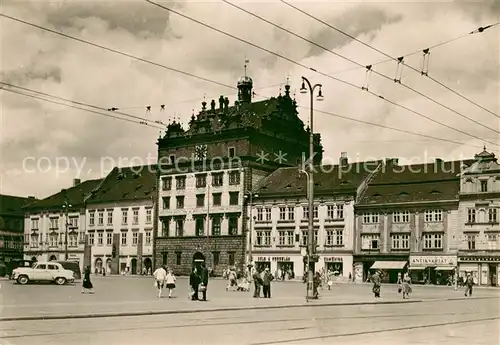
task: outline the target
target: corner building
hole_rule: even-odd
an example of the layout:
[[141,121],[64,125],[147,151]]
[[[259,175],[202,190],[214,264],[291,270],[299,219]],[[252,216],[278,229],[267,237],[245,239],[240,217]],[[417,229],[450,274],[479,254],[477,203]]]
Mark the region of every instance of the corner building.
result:
[[[158,140],[158,190],[156,206],[154,253],[154,266],[166,265],[174,269],[177,274],[189,274],[194,254],[201,251],[208,265],[218,276],[229,266],[239,266],[242,270],[245,262],[245,247],[248,229],[247,197],[257,182],[278,168],[298,164],[302,159],[303,154],[308,152],[309,132],[299,118],[296,103],[290,96],[290,86],[286,85],[285,94],[262,101],[252,102],[252,79],[244,75],[238,82],[238,99],[233,106],[229,106],[229,99],[221,96],[218,101],[212,100],[208,109],[206,101],[197,116],[193,115],[186,130],[176,121],[169,125],[165,135]],[[315,134],[315,162],[321,161],[323,151],[319,134]]]
[[467,273],[471,273],[476,284],[483,285],[500,286],[500,228],[499,224],[500,202],[500,166],[494,154],[487,152],[485,148],[483,152],[476,155],[474,161],[463,167],[460,180],[460,192],[459,225],[460,229],[458,258],[459,264],[459,275],[464,278]]

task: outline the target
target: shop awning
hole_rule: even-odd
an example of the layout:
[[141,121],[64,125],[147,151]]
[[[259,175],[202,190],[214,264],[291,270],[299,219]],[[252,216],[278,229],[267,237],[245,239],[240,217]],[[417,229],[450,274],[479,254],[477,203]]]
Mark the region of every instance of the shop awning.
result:
[[406,261],[376,261],[371,267],[370,269],[403,269],[407,263]]
[[415,267],[409,267],[409,270],[414,270],[412,271],[420,270],[424,270],[427,268],[423,266],[417,266]]
[[454,270],[454,267],[444,266],[439,266],[441,267],[436,267],[435,270],[438,271],[450,271]]

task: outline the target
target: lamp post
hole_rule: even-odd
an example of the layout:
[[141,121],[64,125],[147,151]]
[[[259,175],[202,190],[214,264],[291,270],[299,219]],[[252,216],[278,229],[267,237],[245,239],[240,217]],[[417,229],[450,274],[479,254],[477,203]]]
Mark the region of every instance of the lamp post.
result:
[[62,206],[65,210],[65,261],[67,261],[69,256],[68,253],[68,239],[69,215],[69,208],[73,206],[67,202],[69,201],[65,200],[63,206]]
[[[310,259],[309,246],[309,240],[307,244],[306,242],[306,258],[308,273],[308,282],[306,285],[306,302],[310,301],[309,300],[310,293],[309,293],[311,288],[312,291],[311,277],[309,276],[311,263]],[[307,195],[309,195],[309,189],[310,175],[305,169],[301,169],[298,171],[306,175],[307,181]],[[308,238],[310,238],[310,234],[308,234]]]
[[253,198],[258,196],[259,195],[251,191],[247,191],[244,196],[244,197],[247,201],[247,217],[249,220],[249,230],[247,230],[248,234],[248,251],[247,264],[247,268],[249,268],[249,273],[251,273],[250,268],[251,263],[252,264],[252,241],[253,223],[252,210]]
[[314,156],[314,134],[313,119],[314,91],[317,87],[318,89],[317,101],[323,101],[322,88],[322,84],[316,84],[312,86],[308,79],[302,76],[302,84],[300,92],[304,94],[309,91],[310,99],[310,124],[309,147],[309,177],[308,206],[309,210],[308,215],[308,257],[308,294],[313,288],[314,260],[311,265],[310,258],[315,252],[314,234],[313,221],[314,195],[314,164],[313,160]]

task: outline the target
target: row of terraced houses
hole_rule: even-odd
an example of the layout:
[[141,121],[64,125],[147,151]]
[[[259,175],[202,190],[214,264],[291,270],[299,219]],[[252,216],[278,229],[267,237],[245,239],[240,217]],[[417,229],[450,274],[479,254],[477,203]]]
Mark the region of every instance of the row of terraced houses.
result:
[[163,264],[171,267],[179,274],[188,274],[195,254],[204,256],[209,267],[218,275],[229,266],[245,267],[250,261],[254,266],[268,267],[274,272],[293,272],[295,277],[303,276],[308,217],[313,217],[316,249],[318,256],[317,270],[327,269],[346,279],[365,280],[374,269],[386,271],[385,280],[394,281],[398,272],[409,271],[416,281],[444,284],[456,270],[461,276],[470,271],[479,285],[499,285],[500,267],[499,225],[498,214],[500,206],[500,167],[494,154],[484,151],[465,161],[441,161],[412,165],[400,165],[397,159],[349,163],[347,154],[341,153],[338,164],[322,166],[323,152],[320,134],[314,134],[314,210],[307,210],[307,174],[301,171],[310,131],[298,117],[296,102],[290,96],[290,85],[285,85],[285,94],[258,102],[252,101],[252,79],[243,76],[238,83],[239,97],[233,106],[221,95],[217,106],[214,99],[209,106],[204,101],[198,116],[193,115],[187,129],[175,122],[169,125],[165,134],[158,139],[158,164],[151,166],[116,168],[103,179],[83,182],[75,181],[74,186],[25,207],[25,227],[24,254],[26,259],[47,260],[64,258],[67,228],[69,259],[91,266],[94,272],[139,274]]

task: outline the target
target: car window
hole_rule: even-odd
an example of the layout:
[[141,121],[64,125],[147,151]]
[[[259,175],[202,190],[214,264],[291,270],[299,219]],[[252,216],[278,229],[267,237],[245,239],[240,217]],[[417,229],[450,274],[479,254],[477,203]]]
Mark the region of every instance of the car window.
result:
[[49,264],[48,267],[49,270],[58,270],[58,266],[51,264]]
[[44,264],[40,264],[35,268],[38,269],[46,269],[46,265]]

